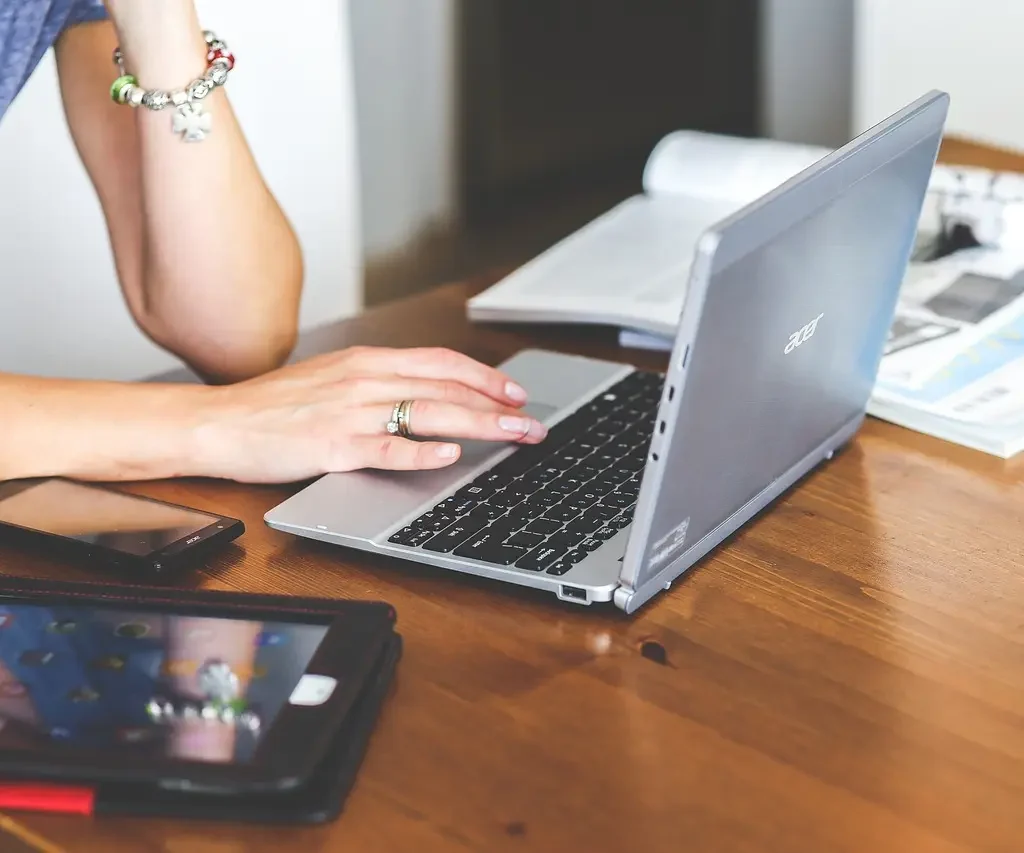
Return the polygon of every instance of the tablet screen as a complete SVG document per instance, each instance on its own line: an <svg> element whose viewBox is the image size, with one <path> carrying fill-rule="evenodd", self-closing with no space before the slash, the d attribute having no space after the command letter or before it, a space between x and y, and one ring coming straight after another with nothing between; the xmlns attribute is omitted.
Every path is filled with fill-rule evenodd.
<svg viewBox="0 0 1024 853"><path fill-rule="evenodd" d="M328 630L327 624L253 621L76 606L42 606L8 600L0 604L0 749L80 751L239 765L251 761L257 746L291 696Z"/></svg>

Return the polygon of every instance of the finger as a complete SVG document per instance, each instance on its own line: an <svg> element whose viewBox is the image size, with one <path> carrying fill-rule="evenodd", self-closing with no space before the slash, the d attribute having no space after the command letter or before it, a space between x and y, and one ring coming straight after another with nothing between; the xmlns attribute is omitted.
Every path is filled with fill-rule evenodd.
<svg viewBox="0 0 1024 853"><path fill-rule="evenodd" d="M345 380L339 388L344 402L356 405L395 404L404 400L431 400L477 410L493 412L516 413L517 409L495 400L465 385L453 380L409 379L396 376L358 376Z"/></svg>
<svg viewBox="0 0 1024 853"><path fill-rule="evenodd" d="M386 436L388 437L375 437L355 438L347 443L344 469L361 468L370 468L386 470L423 470L447 467L457 461L461 453L461 449L458 444L437 442L415 442L403 438Z"/></svg>
<svg viewBox="0 0 1024 853"><path fill-rule="evenodd" d="M409 432L414 437L441 437L451 439L472 439L536 444L546 439L548 430L541 422L520 413L492 412L480 411L444 402L418 399L413 401L409 413ZM391 418L393 411L392 407L368 406L352 413L349 423L359 434L379 434Z"/></svg>
<svg viewBox="0 0 1024 853"><path fill-rule="evenodd" d="M353 352L350 364L377 374L388 373L404 377L454 381L462 384L496 401L517 407L523 406L527 399L526 391L500 371L453 350L441 348L412 348L406 349L372 348Z"/></svg>

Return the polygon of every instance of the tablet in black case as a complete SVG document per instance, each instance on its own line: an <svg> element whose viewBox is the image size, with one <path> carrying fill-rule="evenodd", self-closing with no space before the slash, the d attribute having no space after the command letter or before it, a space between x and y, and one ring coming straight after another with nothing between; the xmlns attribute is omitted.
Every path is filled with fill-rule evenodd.
<svg viewBox="0 0 1024 853"><path fill-rule="evenodd" d="M275 726L291 734L313 719L320 721L322 746L314 752L303 739L307 771L283 789L202 784L222 779L204 760L181 768L160 758L142 774L126 759L119 773L113 771L117 748L104 752L94 743L78 753L73 737L65 748L35 734L32 747L0 749L0 786L9 798L5 807L16 811L19 786L71 785L80 804L73 811L97 815L126 815L269 823L320 823L338 817L362 762L402 652L402 638L394 631L395 611L383 603L98 584L0 577L0 605L16 627L19 618L34 618L36 609L46 608L50 620L59 607L77 606L78 630L85 644L99 624L103 637L110 633L109 623L91 621L104 608L156 608L173 618L180 613L219 614L221 619L287 619L304 624L315 620L334 625L314 654L312 672L334 672L340 678L333 696L316 708L297 707L277 719L270 717L269 730L256 744L254 756L270 751L271 763L263 762L263 772L279 763L275 755L293 756L298 739L275 737ZM30 669L21 668L33 700L44 701L43 711L53 709L53 683L46 685L49 693L36 696L33 688L42 688ZM0 643L10 644L28 629L24 624L17 630L0 628ZM30 635L33 642L58 643L39 626ZM2 651L17 664L20 644ZM198 783L194 790L179 785L182 778ZM114 724L106 715L99 720L104 731ZM62 626L52 621L49 627L60 635ZM63 646L53 644L58 662ZM164 656L164 668L175 661ZM156 716L149 728L161 725ZM37 810L60 810L34 805ZM88 757L102 755L106 761Z"/></svg>
<svg viewBox="0 0 1024 853"><path fill-rule="evenodd" d="M280 794L248 794L237 797L206 795L141 788L137 786L118 784L99 787L95 804L95 814L233 821L276 824L325 823L338 818L353 786L383 704L388 694L402 650L402 637L396 633L388 644L375 673L323 763L305 786Z"/></svg>

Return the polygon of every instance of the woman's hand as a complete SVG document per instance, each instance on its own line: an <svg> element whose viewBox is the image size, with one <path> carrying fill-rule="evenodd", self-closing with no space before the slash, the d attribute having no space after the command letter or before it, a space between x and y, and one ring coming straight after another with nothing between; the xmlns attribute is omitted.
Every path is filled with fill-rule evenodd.
<svg viewBox="0 0 1024 853"><path fill-rule="evenodd" d="M547 428L519 410L526 400L526 392L498 371L461 354L446 349L394 349L358 347L312 359L242 383L210 390L197 432L200 472L207 475L247 482L282 482L362 468L397 469L431 469L449 466L459 458L460 448L453 438L538 443L546 437ZM389 435L386 428L396 404L411 400L410 431L418 441Z"/></svg>

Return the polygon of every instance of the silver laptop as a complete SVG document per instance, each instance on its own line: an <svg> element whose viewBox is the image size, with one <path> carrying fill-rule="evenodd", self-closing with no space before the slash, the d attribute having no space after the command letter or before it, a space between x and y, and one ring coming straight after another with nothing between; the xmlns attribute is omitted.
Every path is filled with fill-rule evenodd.
<svg viewBox="0 0 1024 853"><path fill-rule="evenodd" d="M948 109L948 95L933 91L713 228L698 243L670 365L665 374L642 372L625 365L543 351L521 351L501 368L530 392L530 412L551 427L548 440L532 448L467 442L459 463L442 471L396 473L369 471L326 475L266 514L266 523L281 531L501 581L548 590L567 602L610 602L631 613L662 590L855 435L863 420L909 259Z"/></svg>

